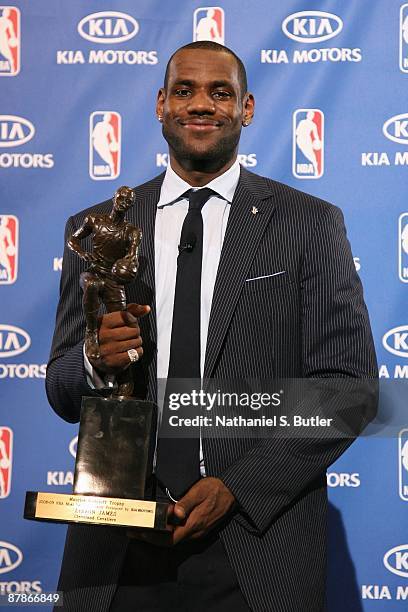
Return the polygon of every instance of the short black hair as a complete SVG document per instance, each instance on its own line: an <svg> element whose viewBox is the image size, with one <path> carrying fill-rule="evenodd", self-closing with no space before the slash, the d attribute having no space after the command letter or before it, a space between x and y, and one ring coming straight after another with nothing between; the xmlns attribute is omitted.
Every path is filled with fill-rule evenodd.
<svg viewBox="0 0 408 612"><path fill-rule="evenodd" d="M171 56L167 64L164 79L164 88L166 89L168 85L169 72L171 63L176 54L180 51L187 49L202 49L226 53L232 56L236 61L238 69L238 75L242 96L247 92L248 88L246 70L242 61L232 50L225 46L212 41L197 41L185 45L176 50Z"/></svg>

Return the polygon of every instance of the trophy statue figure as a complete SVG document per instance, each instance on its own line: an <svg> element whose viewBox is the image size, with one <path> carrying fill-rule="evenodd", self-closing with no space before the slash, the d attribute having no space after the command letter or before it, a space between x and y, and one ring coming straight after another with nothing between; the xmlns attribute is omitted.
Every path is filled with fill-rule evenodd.
<svg viewBox="0 0 408 612"><path fill-rule="evenodd" d="M122 186L114 194L112 211L108 214L94 215L87 216L82 225L68 240L67 244L69 248L85 261L90 263L89 269L80 275L80 285L83 291L83 305L86 322L85 343L85 353L91 363L97 361L100 357L98 337L98 312L103 303L108 313L126 309L126 298L124 285L135 279L138 268L138 250L142 236L142 231L125 220L125 214L135 202L135 193L130 187ZM118 386L117 396L130 397L133 391L130 369L127 370L117 376ZM87 252L81 246L81 240L92 235L92 252ZM136 350L128 352L130 359L137 362L138 356Z"/></svg>
<svg viewBox="0 0 408 612"><path fill-rule="evenodd" d="M79 432L72 494L27 492L24 516L29 519L133 527L166 531L168 503L145 500L145 484L151 469L152 450L154 446L157 409L154 403L133 397L133 382L131 368L127 368L116 375L117 391L109 396L96 394L82 398ZM84 346L86 355L93 366L97 368L100 352L98 333L98 318L100 306L104 305L108 313L125 310L127 305L124 286L136 278L138 267L138 250L142 236L141 230L125 220L125 214L135 202L135 193L131 188L124 186L118 189L113 198L113 206L110 214L88 215L81 226L68 240L68 247L90 265L80 276L86 325ZM91 236L92 251L82 249L81 241ZM135 348L128 351L130 364L139 358Z"/></svg>

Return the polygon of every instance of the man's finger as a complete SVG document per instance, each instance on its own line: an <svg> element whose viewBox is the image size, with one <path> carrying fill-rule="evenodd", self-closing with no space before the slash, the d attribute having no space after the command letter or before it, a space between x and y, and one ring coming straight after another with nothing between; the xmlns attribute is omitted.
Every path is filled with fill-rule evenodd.
<svg viewBox="0 0 408 612"><path fill-rule="evenodd" d="M131 303L127 305L127 311L137 318L142 317L150 313L151 309L149 305L141 305L133 303Z"/></svg>
<svg viewBox="0 0 408 612"><path fill-rule="evenodd" d="M140 335L140 330L139 326L132 327L126 326L121 327L111 328L104 328L99 331L99 338L100 344L105 343L116 342L120 342L128 340L137 339Z"/></svg>
<svg viewBox="0 0 408 612"><path fill-rule="evenodd" d="M111 343L105 343L100 346L100 351L101 359L109 355L114 355L122 353L126 353L132 349L137 349L142 346L142 339L140 336L137 338L119 342Z"/></svg>
<svg viewBox="0 0 408 612"><path fill-rule="evenodd" d="M196 506L203 501L203 495L199 491L199 487L194 485L174 506L174 514L181 519L187 517Z"/></svg>
<svg viewBox="0 0 408 612"><path fill-rule="evenodd" d="M178 502L177 503L174 509L174 513L175 523L179 522L183 522L189 514L190 511L186 510L182 504Z"/></svg>
<svg viewBox="0 0 408 612"><path fill-rule="evenodd" d="M187 523L187 524L182 526L176 527L173 533L173 540L174 544L176 544L183 540L193 538L197 538L204 534L205 530L197 525L192 525Z"/></svg>
<svg viewBox="0 0 408 612"><path fill-rule="evenodd" d="M137 324L137 319L132 315L126 311L118 311L109 313L102 316L100 320L100 327L106 327L104 328L112 329L126 326L133 327Z"/></svg>
<svg viewBox="0 0 408 612"><path fill-rule="evenodd" d="M99 326L103 326L110 329L126 326L131 327L136 327L138 324L138 318L144 316L150 312L150 306L146 305L129 304L126 311L117 311L103 315L99 320Z"/></svg>
<svg viewBox="0 0 408 612"><path fill-rule="evenodd" d="M184 527L177 527L173 534L173 541L175 545L177 544L186 538L188 534Z"/></svg>
<svg viewBox="0 0 408 612"><path fill-rule="evenodd" d="M126 310L120 312L123 323L127 326L132 327L138 326L138 318L131 313Z"/></svg>
<svg viewBox="0 0 408 612"><path fill-rule="evenodd" d="M110 354L104 357L101 361L109 373L114 373L121 370L127 369L132 363L127 352ZM142 347L136 348L140 360L143 355L143 351Z"/></svg>

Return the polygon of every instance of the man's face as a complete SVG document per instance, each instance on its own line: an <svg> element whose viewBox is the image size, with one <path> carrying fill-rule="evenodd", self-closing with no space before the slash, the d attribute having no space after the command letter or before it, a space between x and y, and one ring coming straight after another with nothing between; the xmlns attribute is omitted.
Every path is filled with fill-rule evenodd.
<svg viewBox="0 0 408 612"><path fill-rule="evenodd" d="M170 152L182 166L190 165L196 162L222 166L235 157L237 150L242 124L244 117L253 117L253 96L244 96L239 83L238 68L235 58L226 53L202 49L186 49L178 52L171 62L167 88L159 91L157 107L157 114L162 117L163 127L163 135L170 147Z"/></svg>

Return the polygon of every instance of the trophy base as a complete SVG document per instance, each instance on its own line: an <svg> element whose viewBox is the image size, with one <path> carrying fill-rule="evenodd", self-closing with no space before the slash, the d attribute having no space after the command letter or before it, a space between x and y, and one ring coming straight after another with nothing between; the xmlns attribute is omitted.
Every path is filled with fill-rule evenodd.
<svg viewBox="0 0 408 612"><path fill-rule="evenodd" d="M166 531L168 504L161 502L89 495L69 494L62 494L28 491L26 495L24 513L24 518L31 520L99 525L148 529L159 531Z"/></svg>

